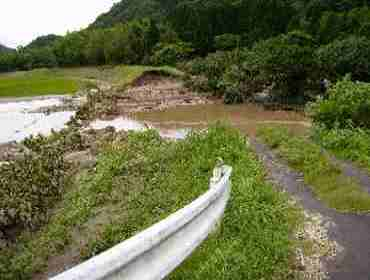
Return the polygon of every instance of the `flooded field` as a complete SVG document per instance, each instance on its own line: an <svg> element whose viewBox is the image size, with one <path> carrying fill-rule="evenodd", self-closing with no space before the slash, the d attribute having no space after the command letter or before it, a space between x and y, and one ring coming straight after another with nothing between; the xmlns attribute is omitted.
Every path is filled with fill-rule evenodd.
<svg viewBox="0 0 370 280"><path fill-rule="evenodd" d="M41 112L41 109L53 106L61 106L63 102L61 98L54 97L50 98L27 100L16 102L12 101L10 102L0 102L0 143L4 143L14 141L20 141L31 135L38 135L36 134L48 135L53 130L57 131L61 130L74 114L76 112L68 111L45 113Z"/></svg>
<svg viewBox="0 0 370 280"><path fill-rule="evenodd" d="M191 129L199 129L204 128L209 124L218 121L223 121L232 125L248 135L254 136L259 125L284 125L289 127L299 133L305 132L310 125L310 123L303 114L291 111L274 111L266 110L260 106L249 104L228 106L221 104L202 104L204 105L184 106L180 106L159 111L155 111L134 113L127 116L120 116L112 120L95 120L87 127L95 129L101 129L111 126L118 130L130 131L128 130L141 131L150 128L157 129L162 136L168 138L180 139L185 137ZM74 111L57 111L47 113L43 112L43 108L57 107L63 105L63 99L60 97L52 97L48 98L26 100L18 102L10 101L4 101L0 103L0 125L1 129L0 138L0 143L4 143L12 141L20 141L31 135L35 135L40 134L47 135L53 130L58 131L64 128L65 125L75 113Z"/></svg>
<svg viewBox="0 0 370 280"><path fill-rule="evenodd" d="M96 130L103 129L109 127L114 127L118 131L143 131L147 129L156 129L163 138L178 139L184 139L191 130L190 128L168 128L161 126L155 126L151 124L151 122L140 121L125 117L121 117L109 121L97 120L91 123L89 127Z"/></svg>
<svg viewBox="0 0 370 280"><path fill-rule="evenodd" d="M288 127L298 133L304 133L311 125L308 119L301 113L290 111L274 111L266 110L262 107L257 105L251 104L235 105L229 106L221 104L206 104L208 105L187 106L172 108L162 111L157 111L136 113L132 116L135 120L148 123L152 126L157 127L175 130L177 129L192 128L196 129L205 127L209 124L218 121L223 121L232 125L248 135L254 136L258 127L262 125L283 125Z"/></svg>

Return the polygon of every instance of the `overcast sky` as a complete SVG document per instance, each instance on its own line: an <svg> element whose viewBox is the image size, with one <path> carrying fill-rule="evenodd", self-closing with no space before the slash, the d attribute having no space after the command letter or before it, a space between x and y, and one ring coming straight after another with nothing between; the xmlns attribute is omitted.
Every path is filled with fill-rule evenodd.
<svg viewBox="0 0 370 280"><path fill-rule="evenodd" d="M20 45L25 45L29 43L38 36L52 34L64 35L68 31L74 31L86 27L95 20L98 15L109 10L118 0L0 0L0 43L10 47L16 47Z"/></svg>

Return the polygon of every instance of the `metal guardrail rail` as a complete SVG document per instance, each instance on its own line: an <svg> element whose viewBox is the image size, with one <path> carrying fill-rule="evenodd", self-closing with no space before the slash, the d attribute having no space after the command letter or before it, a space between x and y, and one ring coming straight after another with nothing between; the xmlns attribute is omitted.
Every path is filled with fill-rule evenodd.
<svg viewBox="0 0 370 280"><path fill-rule="evenodd" d="M230 178L232 172L232 168L227 166L220 166L215 168L213 176L210 183L210 189L204 194L190 204L171 215L167 218L131 238L93 258L51 279L52 280L157 280L163 279L185 260L207 237L216 227L221 221L229 198L231 185Z"/></svg>

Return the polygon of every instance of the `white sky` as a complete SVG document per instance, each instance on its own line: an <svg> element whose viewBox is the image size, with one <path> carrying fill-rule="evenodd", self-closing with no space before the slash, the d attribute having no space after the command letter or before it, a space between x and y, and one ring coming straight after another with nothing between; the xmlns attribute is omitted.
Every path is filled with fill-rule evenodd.
<svg viewBox="0 0 370 280"><path fill-rule="evenodd" d="M38 36L52 34L64 35L68 31L72 31L79 30L86 27L95 20L98 15L109 10L115 2L119 2L119 0L0 0L0 43L10 47L16 47L20 45L25 45L29 43Z"/></svg>

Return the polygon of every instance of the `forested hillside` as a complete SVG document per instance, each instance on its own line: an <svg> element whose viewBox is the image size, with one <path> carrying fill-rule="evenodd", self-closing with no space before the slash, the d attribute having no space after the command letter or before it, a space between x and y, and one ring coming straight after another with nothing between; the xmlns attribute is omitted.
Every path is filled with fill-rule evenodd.
<svg viewBox="0 0 370 280"><path fill-rule="evenodd" d="M55 42L60 39L62 39L62 36L60 36L53 34L48 34L50 35L41 36L32 41L31 43L26 46L26 48L37 48L52 47Z"/></svg>
<svg viewBox="0 0 370 280"><path fill-rule="evenodd" d="M190 85L218 94L222 93L226 102L240 102L252 93L257 92L269 85L273 85L277 96L294 96L303 101L320 92L321 80L327 79L332 81L349 73L356 80L370 81L370 12L368 1L360 0L321 1L285 0L201 0L194 1L168 0L148 0L142 1L124 0L114 6L108 13L102 15L88 28L82 31L69 33L65 37L47 36L38 39L31 43L31 47L19 48L16 53L8 53L0 55L0 71L25 70L42 67L118 64L138 64L177 65L191 75L206 78L199 80L189 80Z"/></svg>
<svg viewBox="0 0 370 280"><path fill-rule="evenodd" d="M134 0L123 0L120 2L116 3L108 13L103 14L99 16L96 20L90 27L91 29L96 28L105 28L112 27L119 23L126 23L133 20L141 19L147 17L159 20L163 17L164 13L163 7L159 1L153 0L144 0L140 1Z"/></svg>

